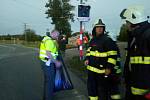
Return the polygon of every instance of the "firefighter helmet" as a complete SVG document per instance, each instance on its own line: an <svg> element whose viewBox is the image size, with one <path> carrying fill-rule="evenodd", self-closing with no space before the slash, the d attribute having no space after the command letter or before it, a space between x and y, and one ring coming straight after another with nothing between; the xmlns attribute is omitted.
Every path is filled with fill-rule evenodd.
<svg viewBox="0 0 150 100"><path fill-rule="evenodd" d="M92 35L95 36L96 36L96 27L103 27L103 34L105 31L105 24L101 21L103 20L99 19L98 20L97 19L93 25Z"/></svg>
<svg viewBox="0 0 150 100"><path fill-rule="evenodd" d="M123 9L121 13L120 12L120 16L121 18L126 20L127 21L128 21L133 24L137 24L148 20L146 16L144 14L144 7L140 6L135 6L131 7L126 8L128 9Z"/></svg>
<svg viewBox="0 0 150 100"><path fill-rule="evenodd" d="M103 20L99 19L98 20L97 19L93 25L93 28L96 27L100 26L105 27L105 24L101 21Z"/></svg>

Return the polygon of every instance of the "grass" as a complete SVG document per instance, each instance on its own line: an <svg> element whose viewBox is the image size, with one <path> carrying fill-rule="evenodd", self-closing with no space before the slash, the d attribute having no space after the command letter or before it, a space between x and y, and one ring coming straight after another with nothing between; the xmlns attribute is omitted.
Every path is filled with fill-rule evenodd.
<svg viewBox="0 0 150 100"><path fill-rule="evenodd" d="M25 44L25 42L21 44L28 47L39 48L40 46L40 42L38 41L36 42L27 42Z"/></svg>
<svg viewBox="0 0 150 100"><path fill-rule="evenodd" d="M71 60L70 58L69 62L68 60L69 64L68 62L69 66L69 70L70 68L72 72L77 73L75 74L81 78L81 79L85 81L87 77L87 72L85 64L84 66L84 61L82 60L80 60L79 56L73 56Z"/></svg>

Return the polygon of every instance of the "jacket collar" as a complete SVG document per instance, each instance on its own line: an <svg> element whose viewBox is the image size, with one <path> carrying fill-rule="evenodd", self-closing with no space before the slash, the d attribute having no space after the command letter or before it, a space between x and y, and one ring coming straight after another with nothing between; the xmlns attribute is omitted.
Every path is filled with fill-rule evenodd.
<svg viewBox="0 0 150 100"><path fill-rule="evenodd" d="M150 23L149 25L148 21L144 22L139 24L140 27L139 27L133 31L132 30L132 35L135 37L141 36L144 32L145 31L149 28L150 28Z"/></svg>

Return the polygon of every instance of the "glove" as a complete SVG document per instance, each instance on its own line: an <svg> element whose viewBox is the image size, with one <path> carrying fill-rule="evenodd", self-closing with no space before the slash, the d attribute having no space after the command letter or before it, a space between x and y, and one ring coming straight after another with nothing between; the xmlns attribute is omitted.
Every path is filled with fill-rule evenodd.
<svg viewBox="0 0 150 100"><path fill-rule="evenodd" d="M56 60L55 59L54 63L56 67L56 68L60 68L62 64L60 61Z"/></svg>

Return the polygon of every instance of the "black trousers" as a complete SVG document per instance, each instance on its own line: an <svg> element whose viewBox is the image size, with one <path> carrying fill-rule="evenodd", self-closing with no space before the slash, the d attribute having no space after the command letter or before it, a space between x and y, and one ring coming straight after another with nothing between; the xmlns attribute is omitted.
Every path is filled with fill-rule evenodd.
<svg viewBox="0 0 150 100"><path fill-rule="evenodd" d="M105 74L98 74L94 72L90 71L88 71L88 79L87 83L88 93L89 96L94 97L98 96L99 100L113 100L115 99L111 99L111 95L120 94L119 88L118 84L114 84L110 78L109 77L105 78L104 75ZM115 100L119 100L121 99L117 99Z"/></svg>
<svg viewBox="0 0 150 100"><path fill-rule="evenodd" d="M50 66L48 66L44 63L46 62L41 61L41 66L43 71L44 77L44 83L43 96L43 100L52 100L53 99L53 95L54 91L53 92L54 87L55 73L54 66L56 66L52 63L51 62Z"/></svg>

